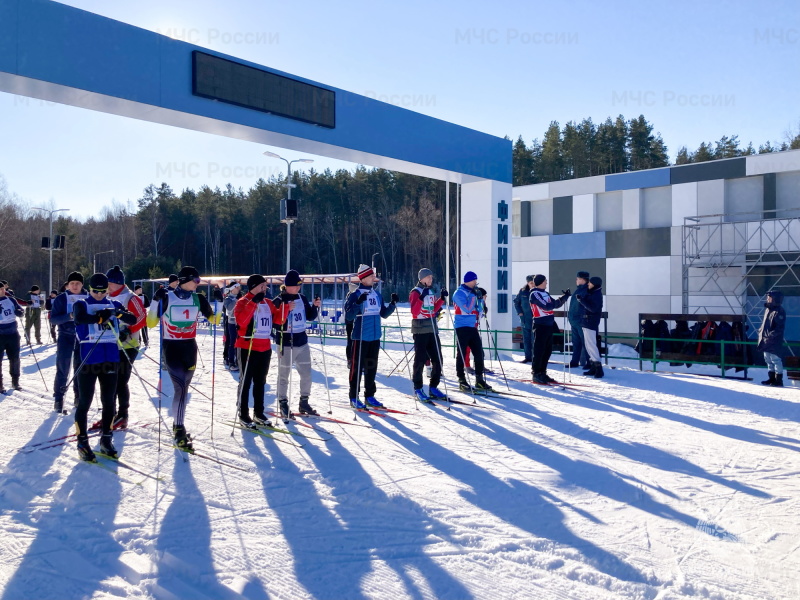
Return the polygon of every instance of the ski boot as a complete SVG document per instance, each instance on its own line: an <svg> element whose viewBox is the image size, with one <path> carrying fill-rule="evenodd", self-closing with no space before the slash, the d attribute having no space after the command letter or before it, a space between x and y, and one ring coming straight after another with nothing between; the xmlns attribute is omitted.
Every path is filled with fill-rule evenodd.
<svg viewBox="0 0 800 600"><path fill-rule="evenodd" d="M551 384L558 383L558 381L548 375L546 371L540 375L548 382L546 383Z"/></svg>
<svg viewBox="0 0 800 600"><path fill-rule="evenodd" d="M1 393L5 394L7 391L1 379L0 380L0 393Z"/></svg>
<svg viewBox="0 0 800 600"><path fill-rule="evenodd" d="M374 397L371 396L366 398L366 402L367 408L385 408L385 406Z"/></svg>
<svg viewBox="0 0 800 600"><path fill-rule="evenodd" d="M54 406L53 410L58 413L60 414L64 412L63 405L63 399L55 399L54 402Z"/></svg>
<svg viewBox="0 0 800 600"><path fill-rule="evenodd" d="M128 423L128 419L127 415L123 415L117 414L114 418L112 422L112 430L122 430L127 429Z"/></svg>
<svg viewBox="0 0 800 600"><path fill-rule="evenodd" d="M782 373L780 374L776 374L775 378L775 382L773 384L774 387L784 387L783 379L783 375Z"/></svg>
<svg viewBox="0 0 800 600"><path fill-rule="evenodd" d="M79 436L77 440L77 448L80 459L87 462L96 462L96 458L94 453L90 447L88 441L88 437L84 435L85 436Z"/></svg>
<svg viewBox="0 0 800 600"><path fill-rule="evenodd" d="M350 398L350 403L352 407L358 410L363 410L367 409L367 406L357 398Z"/></svg>
<svg viewBox="0 0 800 600"><path fill-rule="evenodd" d="M459 390L462 391L470 393L472 392L472 388L469 383L465 378L460 378L458 381Z"/></svg>
<svg viewBox="0 0 800 600"><path fill-rule="evenodd" d="M495 391L485 380L476 381L475 391L485 393L495 393Z"/></svg>
<svg viewBox="0 0 800 600"><path fill-rule="evenodd" d="M447 395L441 392L438 388L433 386L429 386L429 390L428 397L431 399L447 400Z"/></svg>
<svg viewBox="0 0 800 600"><path fill-rule="evenodd" d="M603 377L604 375L603 366L602 368L602 363L596 361L595 366L594 377L599 379Z"/></svg>
<svg viewBox="0 0 800 600"><path fill-rule="evenodd" d="M247 415L240 415L238 420L241 427L251 430L257 429L256 425L252 419Z"/></svg>
<svg viewBox="0 0 800 600"><path fill-rule="evenodd" d="M428 395L426 395L423 389L419 388L414 390L414 395L417 401L425 403L429 403L430 399Z"/></svg>
<svg viewBox="0 0 800 600"><path fill-rule="evenodd" d="M542 385L548 385L549 383L546 376L539 373L534 373L532 378L534 383Z"/></svg>
<svg viewBox="0 0 800 600"><path fill-rule="evenodd" d="M12 377L12 388L17 391L21 391L23 389L22 388L19 382L19 378L17 377Z"/></svg>
<svg viewBox="0 0 800 600"><path fill-rule="evenodd" d="M585 376L593 377L595 373L597 363L590 361L587 365L587 370L584 371L583 374Z"/></svg>
<svg viewBox="0 0 800 600"><path fill-rule="evenodd" d="M118 454L116 449L113 444L112 439L112 433L102 434L99 449L99 453L107 456L113 458L117 458Z"/></svg>
<svg viewBox="0 0 800 600"><path fill-rule="evenodd" d="M768 375L768 379L760 383L763 385L775 386L776 377L776 373L769 370Z"/></svg>
<svg viewBox="0 0 800 600"><path fill-rule="evenodd" d="M239 371L239 367L237 363L231 363L231 365L229 367L229 371L232 372L237 372Z"/></svg>
<svg viewBox="0 0 800 600"><path fill-rule="evenodd" d="M495 374L496 373L492 370L487 368L484 368L484 374L494 376Z"/></svg>
<svg viewBox="0 0 800 600"><path fill-rule="evenodd" d="M318 416L320 414L309 404L307 396L301 396L299 406L299 413L306 415Z"/></svg>
<svg viewBox="0 0 800 600"><path fill-rule="evenodd" d="M257 426L271 427L270 423L266 416L262 414L254 414L252 422Z"/></svg>
<svg viewBox="0 0 800 600"><path fill-rule="evenodd" d="M187 452L193 452L193 448L191 436L186 432L185 426L181 425L180 426L174 425L173 427L174 443L176 447Z"/></svg>
<svg viewBox="0 0 800 600"><path fill-rule="evenodd" d="M279 402L279 410L280 416L284 423L288 423L291 418L291 415L289 410L289 406L288 399L282 398Z"/></svg>

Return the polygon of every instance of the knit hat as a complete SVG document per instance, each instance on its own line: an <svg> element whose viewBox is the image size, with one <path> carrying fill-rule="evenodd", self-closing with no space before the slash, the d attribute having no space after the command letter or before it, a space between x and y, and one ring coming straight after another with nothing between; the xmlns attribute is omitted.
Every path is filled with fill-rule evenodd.
<svg viewBox="0 0 800 600"><path fill-rule="evenodd" d="M576 276L577 278L581 278L585 280L589 280L590 276L590 273L586 271L578 271Z"/></svg>
<svg viewBox="0 0 800 600"><path fill-rule="evenodd" d="M370 275L374 275L374 271L369 265L361 264L358 269L357 274L358 278L362 280Z"/></svg>
<svg viewBox="0 0 800 600"><path fill-rule="evenodd" d="M96 273L91 276L89 283L89 289L97 291L105 291L108 289L108 285L109 281L105 274L101 273Z"/></svg>
<svg viewBox="0 0 800 600"><path fill-rule="evenodd" d="M179 280L178 275L174 274L170 274L168 278L168 284L174 283L175 282Z"/></svg>
<svg viewBox="0 0 800 600"><path fill-rule="evenodd" d="M464 275L463 282L466 283L477 280L478 278L477 274L471 271L469 271Z"/></svg>
<svg viewBox="0 0 800 600"><path fill-rule="evenodd" d="M535 286L539 286L540 285L547 280L546 276L542 274L537 274L533 279Z"/></svg>
<svg viewBox="0 0 800 600"><path fill-rule="evenodd" d="M200 275L196 268L189 266L184 266L179 272L177 276L180 284L183 284L192 281L196 278L199 279Z"/></svg>
<svg viewBox="0 0 800 600"><path fill-rule="evenodd" d="M30 293L36 293L40 291L40 290L39 286L35 285L33 285L30 290Z"/></svg>
<svg viewBox="0 0 800 600"><path fill-rule="evenodd" d="M74 271L68 275L67 279L67 283L69 283L73 281L77 281L83 284L84 282L84 278L83 276L80 272Z"/></svg>
<svg viewBox="0 0 800 600"><path fill-rule="evenodd" d="M418 275L418 280L421 281L425 278L429 276L433 276L433 272L429 269L428 268L424 268L419 270Z"/></svg>
<svg viewBox="0 0 800 600"><path fill-rule="evenodd" d="M287 272L284 281L284 285L289 286L296 286L301 284L302 282L299 274L296 270L292 269Z"/></svg>
<svg viewBox="0 0 800 600"><path fill-rule="evenodd" d="M228 284L229 289L235 287L235 286L239 286L242 285L238 282L233 280Z"/></svg>
<svg viewBox="0 0 800 600"><path fill-rule="evenodd" d="M258 274L252 274L247 280L247 286L249 290L251 290L261 284L266 282L266 279L262 275Z"/></svg>
<svg viewBox="0 0 800 600"><path fill-rule="evenodd" d="M593 288L598 288L602 287L603 282L602 278L596 276L589 278L589 282L595 287Z"/></svg>
<svg viewBox="0 0 800 600"><path fill-rule="evenodd" d="M534 276L532 275L527 275L526 278L526 282L532 282L534 280Z"/></svg>
<svg viewBox="0 0 800 600"><path fill-rule="evenodd" d="M106 274L109 282L121 285L125 285L125 278L124 274L119 265L114 265Z"/></svg>

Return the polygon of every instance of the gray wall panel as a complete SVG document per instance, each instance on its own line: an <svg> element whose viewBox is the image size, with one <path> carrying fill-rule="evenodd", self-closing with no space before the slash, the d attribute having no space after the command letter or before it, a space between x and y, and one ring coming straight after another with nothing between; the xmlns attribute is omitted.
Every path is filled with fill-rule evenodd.
<svg viewBox="0 0 800 600"><path fill-rule="evenodd" d="M569 234L573 233L573 196L562 196L553 198L553 235Z"/></svg>
<svg viewBox="0 0 800 600"><path fill-rule="evenodd" d="M550 261L550 272L548 284L548 291L556 298L561 295L561 291L568 288L573 291L575 290L575 281L577 272L582 270L589 272L591 276L600 276L605 282L606 276L606 259L598 258L596 259L587 259Z"/></svg>
<svg viewBox="0 0 800 600"><path fill-rule="evenodd" d="M737 158L731 159L671 167L670 172L670 183L673 184L687 183L717 179L729 179L746 177L746 161L745 157Z"/></svg>
<svg viewBox="0 0 800 600"><path fill-rule="evenodd" d="M671 254L671 228L667 227L645 229L613 231L606 232L606 258L612 258L667 256Z"/></svg>

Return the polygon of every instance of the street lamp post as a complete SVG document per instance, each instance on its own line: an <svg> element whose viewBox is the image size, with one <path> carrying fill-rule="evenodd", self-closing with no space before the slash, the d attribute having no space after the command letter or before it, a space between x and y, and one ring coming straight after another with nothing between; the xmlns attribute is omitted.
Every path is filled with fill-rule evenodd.
<svg viewBox="0 0 800 600"><path fill-rule="evenodd" d="M53 288L53 241L53 214L59 212L71 210L69 209L53 209L53 210L37 207L33 207L33 210L40 210L49 214L49 286L47 292L49 293Z"/></svg>
<svg viewBox="0 0 800 600"><path fill-rule="evenodd" d="M104 251L96 253L93 256L93 273L97 273L96 264L96 257L103 254L110 253L114 253L114 250L107 250L109 251Z"/></svg>
<svg viewBox="0 0 800 600"><path fill-rule="evenodd" d="M291 200L291 189L296 186L291 183L291 164L296 162L309 163L313 163L313 159L298 159L290 161L274 153L266 151L263 154L268 157L277 158L287 163L287 182L285 185L287 188L287 200ZM287 227L287 239L286 262L286 272L290 271L290 254L291 232L291 224L294 219L287 218L285 220Z"/></svg>

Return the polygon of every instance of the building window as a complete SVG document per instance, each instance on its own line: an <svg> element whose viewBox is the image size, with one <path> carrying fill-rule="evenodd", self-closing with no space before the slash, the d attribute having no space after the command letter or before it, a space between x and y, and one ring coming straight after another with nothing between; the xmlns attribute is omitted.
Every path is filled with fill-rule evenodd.
<svg viewBox="0 0 800 600"><path fill-rule="evenodd" d="M530 235L534 236L541 235L551 235L553 231L553 199L546 199L548 200L534 201L530 202Z"/></svg>

